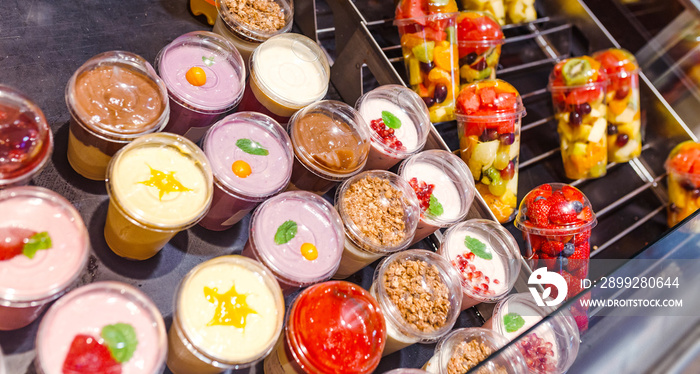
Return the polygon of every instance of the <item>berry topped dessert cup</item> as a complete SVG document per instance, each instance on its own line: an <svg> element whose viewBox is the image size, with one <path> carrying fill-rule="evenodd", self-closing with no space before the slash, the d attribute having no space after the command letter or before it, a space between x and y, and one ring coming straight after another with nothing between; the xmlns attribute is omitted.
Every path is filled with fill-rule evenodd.
<svg viewBox="0 0 700 374"><path fill-rule="evenodd" d="M0 85L0 189L13 186L26 185L33 176L40 172L50 157L53 149L53 135L41 109L26 97L10 87Z"/></svg>
<svg viewBox="0 0 700 374"><path fill-rule="evenodd" d="M424 102L416 93L401 85L383 85L363 95L357 102L355 107L370 128L371 148L365 170L383 169L387 170L400 161L422 150L430 130L430 122L427 108Z"/></svg>
<svg viewBox="0 0 700 374"><path fill-rule="evenodd" d="M455 99L458 87L459 73L457 38L455 23L457 15L457 6L454 0L401 0L396 9L396 15L394 25L398 26L409 85L424 101L429 110L431 122L441 122L454 120Z"/></svg>
<svg viewBox="0 0 700 374"><path fill-rule="evenodd" d="M610 49L597 52L592 57L601 63L601 68L607 75L609 79L606 96L608 125L607 130L608 158L610 162L626 162L640 155L642 147L642 138L640 108L640 96L638 72L639 68L635 58L630 52L620 49Z"/></svg>
<svg viewBox="0 0 700 374"><path fill-rule="evenodd" d="M500 26L495 18L488 12L464 11L459 14L456 21L458 40L459 74L462 85L486 79L494 79L501 52L501 46L504 40L504 36Z"/></svg>
<svg viewBox="0 0 700 374"><path fill-rule="evenodd" d="M457 118L461 157L468 166L475 181L475 186L499 222L504 223L509 221L513 218L517 204L517 188L521 122L525 112L521 97L515 88L507 82L497 79L477 82L463 87L457 99Z"/></svg>
<svg viewBox="0 0 700 374"><path fill-rule="evenodd" d="M566 59L556 64L549 78L549 90L551 91L555 116L558 122L557 129L560 137L561 151L566 177L571 179L592 178L605 176L608 157L607 144L607 108L605 102L608 79L599 62L588 56L582 56Z"/></svg>
<svg viewBox="0 0 700 374"><path fill-rule="evenodd" d="M668 157L665 165L668 173L668 192L670 202L667 211L667 221L669 228L674 226L700 208L700 144L692 141L685 141L676 146L671 152Z"/></svg>

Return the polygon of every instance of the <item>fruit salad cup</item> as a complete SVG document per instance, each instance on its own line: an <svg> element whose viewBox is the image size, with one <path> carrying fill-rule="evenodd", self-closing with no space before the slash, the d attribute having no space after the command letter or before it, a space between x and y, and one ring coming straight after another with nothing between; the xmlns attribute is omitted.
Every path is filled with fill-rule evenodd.
<svg viewBox="0 0 700 374"><path fill-rule="evenodd" d="M571 179L592 178L602 177L606 174L607 154L607 122L606 118L607 108L605 104L607 81L607 76L602 69L599 62L588 56L583 56L564 60L556 64L549 78L549 89L552 95L554 112L558 123L557 129L560 136L561 151L566 177Z"/></svg>
<svg viewBox="0 0 700 374"><path fill-rule="evenodd" d="M457 115L461 157L467 164L475 181L476 187L499 222L504 223L510 221L514 215L517 203L517 186L521 120L526 113L520 95L514 87L505 81L496 79L478 82L463 87L457 99Z"/></svg>
<svg viewBox="0 0 700 374"><path fill-rule="evenodd" d="M443 2L424 0L402 0L397 7L395 25L398 26L401 39L401 45L409 83L413 90L421 96L429 109L430 118L431 122L442 122L454 119L455 98L459 76L458 67L457 34L455 27L457 7L454 0L448 0Z"/></svg>
<svg viewBox="0 0 700 374"><path fill-rule="evenodd" d="M666 164L666 169L668 173L668 189L670 204L668 205L667 216L668 227L672 227L696 211L700 206L700 144L692 141L685 141L676 146L669 155Z"/></svg>
<svg viewBox="0 0 700 374"><path fill-rule="evenodd" d="M489 12L463 11L459 15L456 20L458 39L458 57L460 82L462 85L486 79L494 79L501 52L504 36L500 26L495 18Z"/></svg>
<svg viewBox="0 0 700 374"><path fill-rule="evenodd" d="M640 103L639 80L638 74L639 68L635 58L630 52L620 49L608 49L594 54L593 58L601 63L601 68L607 75L609 79L606 96L608 125L607 130L608 158L610 162L626 162L640 155L642 147L642 137L640 113Z"/></svg>

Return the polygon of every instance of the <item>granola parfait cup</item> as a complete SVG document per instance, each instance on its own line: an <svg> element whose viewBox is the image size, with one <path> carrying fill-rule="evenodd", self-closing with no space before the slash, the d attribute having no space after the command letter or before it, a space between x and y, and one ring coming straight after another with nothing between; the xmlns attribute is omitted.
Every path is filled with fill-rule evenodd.
<svg viewBox="0 0 700 374"><path fill-rule="evenodd" d="M523 357L518 350L514 348L508 349L496 356L489 356L506 345L508 341L504 336L497 332L486 328L471 327L458 329L453 331L438 342L434 354L428 362L422 368L429 373L437 374L464 373L488 358L488 362L475 372L480 374L491 373L500 373L515 374L524 373L528 370Z"/></svg>
<svg viewBox="0 0 700 374"><path fill-rule="evenodd" d="M459 75L461 85L483 80L496 78L496 71L501 53L501 47L504 41L504 35L498 22L491 13L478 11L461 11L456 19L456 24L458 40Z"/></svg>
<svg viewBox="0 0 700 374"><path fill-rule="evenodd" d="M355 107L369 127L371 147L365 170L373 170L378 169L387 170L400 161L422 150L426 142L430 129L430 121L427 108L424 102L416 93L401 85L383 85L363 95L357 102Z"/></svg>
<svg viewBox="0 0 700 374"><path fill-rule="evenodd" d="M393 254L386 258L375 271L370 293L377 299L386 319L387 339L383 354L385 356L415 343L427 343L436 341L442 336L451 330L461 310L461 285L459 277L447 260L432 252L418 249L413 249Z"/></svg>
<svg viewBox="0 0 700 374"><path fill-rule="evenodd" d="M342 220L345 232L345 244L339 268L333 278L344 279L376 260L382 257L407 248L413 239L420 215L419 204L415 194L408 183L395 174L387 171L366 171L347 180L337 189L335 197L335 206Z"/></svg>
<svg viewBox="0 0 700 374"><path fill-rule="evenodd" d="M483 302L492 303L506 296L512 289L520 271L520 252L517 243L512 235L501 225L491 220L483 219L473 219L451 226L444 234L444 238L437 253L452 265L460 277L463 297L461 305L463 310Z"/></svg>

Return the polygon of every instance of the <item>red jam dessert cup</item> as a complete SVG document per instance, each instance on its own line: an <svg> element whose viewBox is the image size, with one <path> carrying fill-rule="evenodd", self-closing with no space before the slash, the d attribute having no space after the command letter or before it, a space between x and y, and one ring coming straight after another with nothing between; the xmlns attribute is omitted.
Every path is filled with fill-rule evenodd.
<svg viewBox="0 0 700 374"><path fill-rule="evenodd" d="M461 11L457 17L456 22L458 42L459 73L460 81L462 85L487 79L495 79L501 52L501 46L504 41L504 36L500 26L494 16L490 12L468 11Z"/></svg>
<svg viewBox="0 0 700 374"><path fill-rule="evenodd" d="M697 210L700 206L700 144L692 141L685 141L676 146L670 153L666 161L665 167L668 173L668 192L670 202L667 211L667 223L670 228L674 226Z"/></svg>

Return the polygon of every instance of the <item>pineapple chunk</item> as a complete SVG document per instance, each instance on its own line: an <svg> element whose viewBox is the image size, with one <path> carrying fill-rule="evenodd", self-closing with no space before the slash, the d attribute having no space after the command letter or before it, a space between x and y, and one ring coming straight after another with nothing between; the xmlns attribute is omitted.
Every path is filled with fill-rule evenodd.
<svg viewBox="0 0 700 374"><path fill-rule="evenodd" d="M598 118L595 122L587 139L589 142L598 143L602 138L605 134L607 129L607 123L606 119L602 118Z"/></svg>

